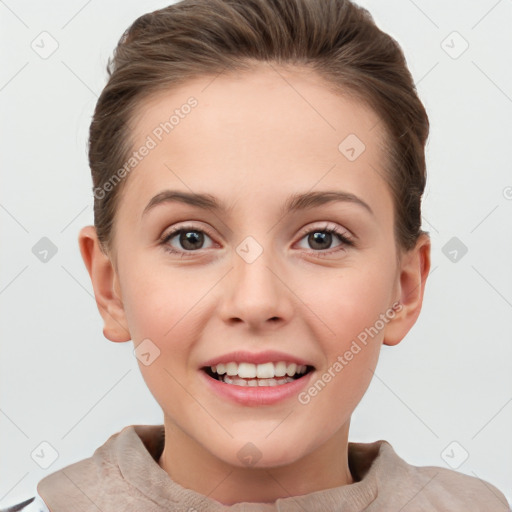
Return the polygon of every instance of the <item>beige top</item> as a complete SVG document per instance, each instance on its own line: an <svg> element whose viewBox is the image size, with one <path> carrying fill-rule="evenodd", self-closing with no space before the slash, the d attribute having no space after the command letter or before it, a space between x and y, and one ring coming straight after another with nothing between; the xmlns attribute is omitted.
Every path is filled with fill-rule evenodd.
<svg viewBox="0 0 512 512"><path fill-rule="evenodd" d="M474 512L510 512L505 496L497 488L480 479L440 467L417 467L408 464L397 455L390 444L383 440L370 443L348 443L349 466L355 483L299 496L278 499L272 504L243 502L228 506L192 490L185 488L173 481L157 463L164 446L164 425L130 425L113 435L88 458L60 469L42 479L37 486L37 490L52 512L154 512L169 511L192 512L253 512L257 511L358 512L362 511L381 512L423 512L427 511Z"/></svg>

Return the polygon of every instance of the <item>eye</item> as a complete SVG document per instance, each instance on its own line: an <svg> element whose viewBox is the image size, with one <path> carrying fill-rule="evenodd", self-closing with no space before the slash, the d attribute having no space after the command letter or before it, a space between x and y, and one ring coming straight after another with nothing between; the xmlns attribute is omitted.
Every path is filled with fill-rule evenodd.
<svg viewBox="0 0 512 512"><path fill-rule="evenodd" d="M351 237L350 233L335 226L331 227L327 224L326 226L303 231L301 235L301 240L307 237L307 241L312 248L316 256L323 257L346 249L347 246L354 246L355 244ZM211 236L203 229L200 229L193 226L181 226L170 231L161 238L160 243L167 252L174 254L179 254L183 257L192 256L194 252L204 249L205 237L211 240ZM326 252L331 246L336 239L340 242L332 251ZM209 247L213 247L212 243Z"/></svg>
<svg viewBox="0 0 512 512"><path fill-rule="evenodd" d="M347 246L355 246L350 234L346 231L334 226L330 227L327 225L321 228L320 227L307 230L302 233L302 239L306 238L308 243L315 253L322 252L330 248L331 244L338 239L339 243L334 250L326 254L330 254L345 250ZM319 254L318 254L318 256L324 256Z"/></svg>
<svg viewBox="0 0 512 512"><path fill-rule="evenodd" d="M211 240L210 236L203 230L192 226L183 226L173 230L170 232L165 234L160 241L166 251L175 254L180 254L183 256L181 257L190 255L189 253L202 249L204 249L205 237ZM174 245L169 243L175 239Z"/></svg>

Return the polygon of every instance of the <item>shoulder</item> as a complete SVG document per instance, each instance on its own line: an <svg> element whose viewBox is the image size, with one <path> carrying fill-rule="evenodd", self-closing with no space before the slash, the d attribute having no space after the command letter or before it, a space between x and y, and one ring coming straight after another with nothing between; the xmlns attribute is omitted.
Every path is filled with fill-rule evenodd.
<svg viewBox="0 0 512 512"><path fill-rule="evenodd" d="M0 509L0 512L50 512L46 505L40 496L36 492L36 495L22 502L9 506L10 507Z"/></svg>
<svg viewBox="0 0 512 512"><path fill-rule="evenodd" d="M437 510L455 511L462 510L474 512L510 512L510 507L503 493L490 483L482 479L445 468L433 466L418 467L412 466L411 472L415 474L418 482L418 499L433 507Z"/></svg>
<svg viewBox="0 0 512 512"><path fill-rule="evenodd" d="M349 465L356 479L355 485L361 485L371 490L375 498L367 511L386 512L433 512L512 512L503 493L490 483L482 479L442 467L434 466L416 466L408 463L396 453L391 444L383 439L372 443L349 443Z"/></svg>
<svg viewBox="0 0 512 512"><path fill-rule="evenodd" d="M510 507L503 493L490 483L482 479L442 467L432 466L416 466L409 464L394 453L395 461L399 469L395 474L396 478L394 488L400 490L408 500L403 512L414 511L428 511L433 510L447 512L458 512L463 510L467 512L510 512Z"/></svg>

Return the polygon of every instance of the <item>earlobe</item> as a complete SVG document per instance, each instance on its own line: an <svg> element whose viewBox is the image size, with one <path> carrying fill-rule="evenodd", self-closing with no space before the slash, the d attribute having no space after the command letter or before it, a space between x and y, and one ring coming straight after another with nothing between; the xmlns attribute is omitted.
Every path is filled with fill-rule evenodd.
<svg viewBox="0 0 512 512"><path fill-rule="evenodd" d="M80 231L78 239L80 251L85 265L90 276L94 291L96 303L104 322L103 335L111 341L120 342L130 341L131 337L128 329L122 300L117 282L118 278L109 257L102 252L94 226L85 226Z"/></svg>
<svg viewBox="0 0 512 512"><path fill-rule="evenodd" d="M415 247L402 255L401 265L400 263L397 300L400 304L400 308L395 317L386 327L383 344L388 345L396 345L403 339L415 323L420 313L422 305L426 281L430 270L430 254L431 248L430 237L426 233L421 235Z"/></svg>

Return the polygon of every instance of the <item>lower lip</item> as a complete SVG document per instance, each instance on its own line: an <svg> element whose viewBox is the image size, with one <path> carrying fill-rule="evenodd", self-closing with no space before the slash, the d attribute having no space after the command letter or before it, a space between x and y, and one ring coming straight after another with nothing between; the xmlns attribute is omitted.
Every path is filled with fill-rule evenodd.
<svg viewBox="0 0 512 512"><path fill-rule="evenodd" d="M314 371L311 371L304 376L291 382L274 386L260 386L256 387L248 386L240 386L223 382L210 377L204 370L199 371L206 383L216 394L240 404L247 406L269 405L274 404L296 395L308 384Z"/></svg>

